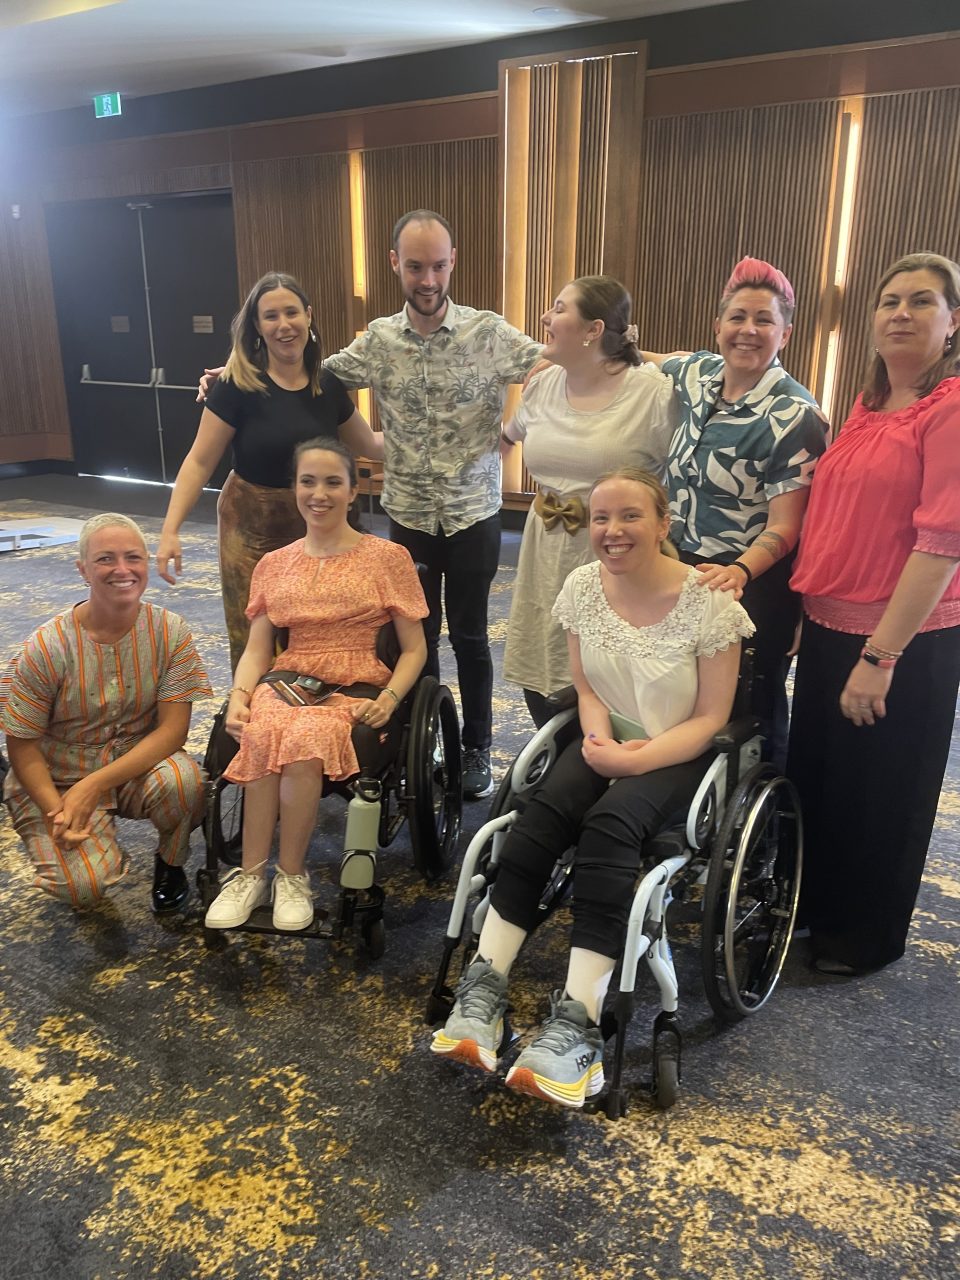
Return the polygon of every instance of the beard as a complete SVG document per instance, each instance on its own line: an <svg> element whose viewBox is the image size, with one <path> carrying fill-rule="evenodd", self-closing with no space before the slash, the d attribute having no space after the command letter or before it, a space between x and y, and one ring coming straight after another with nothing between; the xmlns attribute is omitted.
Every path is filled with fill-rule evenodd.
<svg viewBox="0 0 960 1280"><path fill-rule="evenodd" d="M411 292L406 295L406 301L412 309L422 316L431 317L437 314L444 306L448 297L447 289L442 289L437 293L428 298L419 295L415 292Z"/></svg>

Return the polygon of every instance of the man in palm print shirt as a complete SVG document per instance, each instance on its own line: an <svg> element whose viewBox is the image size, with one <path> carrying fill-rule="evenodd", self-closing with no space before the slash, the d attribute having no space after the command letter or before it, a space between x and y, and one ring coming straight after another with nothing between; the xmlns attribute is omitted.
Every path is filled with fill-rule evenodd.
<svg viewBox="0 0 960 1280"><path fill-rule="evenodd" d="M384 433L385 464L382 505L389 516L391 538L408 548L414 560L426 566L422 582L431 614L425 623L428 646L427 673L439 675L438 650L442 600L456 660L463 713L464 795L474 799L493 790L488 754L491 741L493 670L487 635L487 597L499 560L501 487L498 446L506 387L522 380L542 354L540 346L496 314L454 304L447 294L456 256L450 224L433 211L419 210L404 215L394 228L391 264L401 283L406 305L397 315L376 319L351 345L324 363L349 388L370 387L375 393Z"/></svg>

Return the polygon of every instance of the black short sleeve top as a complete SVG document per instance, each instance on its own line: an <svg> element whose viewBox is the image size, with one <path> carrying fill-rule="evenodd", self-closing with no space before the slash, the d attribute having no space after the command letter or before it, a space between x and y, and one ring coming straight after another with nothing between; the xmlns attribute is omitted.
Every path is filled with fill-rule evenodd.
<svg viewBox="0 0 960 1280"><path fill-rule="evenodd" d="M233 450L235 471L247 482L267 487L287 488L291 481L293 449L299 444L318 435L336 439L339 427L353 415L355 408L340 380L327 370L320 370L321 395L313 396L309 386L295 392L282 388L265 375L267 386L265 392L246 392L222 378L215 383L206 400L206 407L234 429Z"/></svg>

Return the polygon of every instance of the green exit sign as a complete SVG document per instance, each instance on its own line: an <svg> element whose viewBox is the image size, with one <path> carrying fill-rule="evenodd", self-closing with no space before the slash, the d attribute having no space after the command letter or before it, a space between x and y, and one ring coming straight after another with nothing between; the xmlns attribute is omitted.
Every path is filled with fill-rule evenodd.
<svg viewBox="0 0 960 1280"><path fill-rule="evenodd" d="M94 100L96 118L101 118L121 115L121 104L119 92L105 94L97 95Z"/></svg>

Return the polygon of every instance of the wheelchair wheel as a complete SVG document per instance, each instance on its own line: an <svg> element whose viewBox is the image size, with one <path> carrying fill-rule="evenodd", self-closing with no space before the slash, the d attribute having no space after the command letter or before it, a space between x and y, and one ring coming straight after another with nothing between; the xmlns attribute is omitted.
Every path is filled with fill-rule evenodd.
<svg viewBox="0 0 960 1280"><path fill-rule="evenodd" d="M704 898L701 961L707 997L717 1017L731 1024L761 1009L772 993L780 976L793 929L799 894L802 859L802 823L798 797L793 784L769 764L760 764L748 772L736 787L712 846Z"/></svg>
<svg viewBox="0 0 960 1280"><path fill-rule="evenodd" d="M204 833L208 847L216 857L217 861L230 866L240 866L242 857L243 787L221 779L217 780L208 808L207 817L204 824Z"/></svg>
<svg viewBox="0 0 960 1280"><path fill-rule="evenodd" d="M221 862L231 866L240 866L242 855L243 788L225 780L223 774L239 749L239 744L227 734L225 727L227 703L223 703L215 716L203 761L203 767L211 781L211 786L204 823L204 835L208 850Z"/></svg>
<svg viewBox="0 0 960 1280"><path fill-rule="evenodd" d="M460 831L462 810L460 733L457 709L450 691L433 677L422 677L417 688L410 719L406 766L406 788L414 863L420 874L427 880L437 879L450 865L455 853Z"/></svg>

